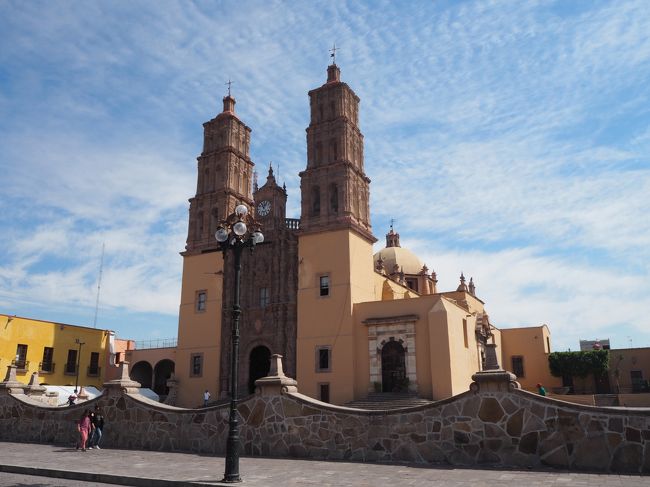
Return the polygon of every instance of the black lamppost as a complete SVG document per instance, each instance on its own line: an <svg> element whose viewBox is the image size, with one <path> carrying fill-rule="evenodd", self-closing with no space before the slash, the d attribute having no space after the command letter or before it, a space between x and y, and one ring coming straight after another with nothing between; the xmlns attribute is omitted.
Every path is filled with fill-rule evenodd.
<svg viewBox="0 0 650 487"><path fill-rule="evenodd" d="M79 347L78 348L78 355L77 360L76 373L75 386L74 393L77 394L78 390L79 371L80 369L80 361L81 347L86 343L84 342L83 342L78 338L75 340Z"/></svg>
<svg viewBox="0 0 650 487"><path fill-rule="evenodd" d="M215 233L215 237L219 244L219 249L225 254L229 250L233 251L234 259L235 281L233 306L232 310L231 351L231 368L230 391L231 399L229 421L229 432L226 447L226 452L224 482L241 482L239 471L239 427L237 407L238 398L239 340L239 318L241 313L240 302L241 256L243 249L248 248L253 249L255 245L263 242L264 238L259 225L248 212L247 206L238 205L233 214L229 215L225 221L221 222Z"/></svg>

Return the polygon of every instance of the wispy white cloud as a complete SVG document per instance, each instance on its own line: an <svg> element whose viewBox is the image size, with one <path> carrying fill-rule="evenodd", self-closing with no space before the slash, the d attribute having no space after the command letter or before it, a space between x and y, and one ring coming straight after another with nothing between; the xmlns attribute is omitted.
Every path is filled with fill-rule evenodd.
<svg viewBox="0 0 650 487"><path fill-rule="evenodd" d="M101 242L106 242L106 264L101 306L131 314L134 323L142 313L177 314L180 279L180 256L186 236L187 200L195 191L195 158L201 150L201 123L218 114L227 79L233 79L238 113L253 130L251 153L263 182L269 160L279 167L289 189L289 216L299 216L299 171L305 166L305 128L309 122L307 91L324 82L328 48L336 40L344 78L361 98L361 119L376 234L381 235L389 218L398 217L398 231L439 273L443 289L454 288L460 270L474 275L496 324L549 323L558 343L567 348L581 336L621 323L642 335L643 319L635 309L647 300L639 291L649 279L650 209L649 139L650 11L642 0L568 5L561 2L513 2L415 3L337 1L316 6L310 2L175 2L54 4L46 2L0 3L0 112L13 114L0 118L0 164L4 186L1 209L0 306L28 310L34 302L62 311L78 306L93 307ZM138 328L138 338L150 332Z"/></svg>

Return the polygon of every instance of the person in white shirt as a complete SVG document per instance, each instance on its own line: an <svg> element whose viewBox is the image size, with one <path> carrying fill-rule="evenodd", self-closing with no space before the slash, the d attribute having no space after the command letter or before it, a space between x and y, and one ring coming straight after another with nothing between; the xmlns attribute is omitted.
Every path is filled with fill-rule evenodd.
<svg viewBox="0 0 650 487"><path fill-rule="evenodd" d="M211 396L210 392L206 389L203 395L204 402L202 406L207 407Z"/></svg>

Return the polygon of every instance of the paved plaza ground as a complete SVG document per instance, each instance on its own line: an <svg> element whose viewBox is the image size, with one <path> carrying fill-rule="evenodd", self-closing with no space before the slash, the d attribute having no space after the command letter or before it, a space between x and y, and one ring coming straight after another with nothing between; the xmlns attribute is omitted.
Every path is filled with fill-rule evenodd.
<svg viewBox="0 0 650 487"><path fill-rule="evenodd" d="M241 458L240 469L245 486L382 486L517 487L592 486L619 487L650 486L650 477L569 472L553 470L525 471L512 470L435 467L259 458ZM83 452L63 446L0 442L0 486L28 485L67 486L76 483L46 479L30 475L43 475L56 478L84 481L88 484L112 483L124 485L163 487L233 485L220 483L224 467L224 458L195 454L106 449Z"/></svg>

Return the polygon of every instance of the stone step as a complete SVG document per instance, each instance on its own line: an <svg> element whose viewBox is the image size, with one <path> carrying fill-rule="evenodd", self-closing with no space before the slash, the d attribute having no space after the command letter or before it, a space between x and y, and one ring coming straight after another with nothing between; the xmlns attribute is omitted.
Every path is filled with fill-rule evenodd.
<svg viewBox="0 0 650 487"><path fill-rule="evenodd" d="M415 407L430 404L432 401L418 397L416 393L370 393L366 398L349 402L344 405L348 407L363 409L379 410L396 409Z"/></svg>

